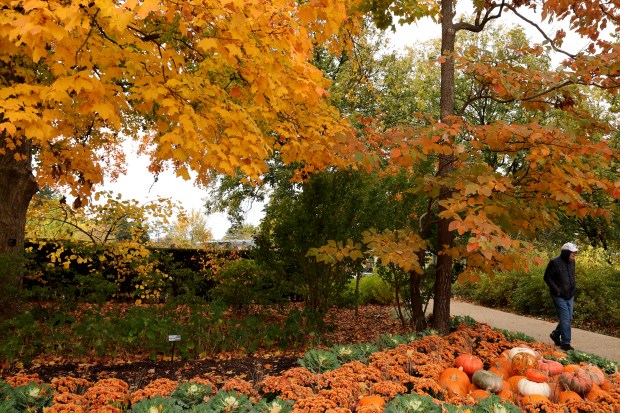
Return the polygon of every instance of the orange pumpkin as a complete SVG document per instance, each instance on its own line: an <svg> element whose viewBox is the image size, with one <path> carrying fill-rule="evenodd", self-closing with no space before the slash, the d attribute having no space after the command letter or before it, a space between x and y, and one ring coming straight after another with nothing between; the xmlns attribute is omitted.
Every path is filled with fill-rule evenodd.
<svg viewBox="0 0 620 413"><path fill-rule="evenodd" d="M496 374L504 379L508 379L513 373L512 363L508 358L499 357L491 361L488 371Z"/></svg>
<svg viewBox="0 0 620 413"><path fill-rule="evenodd" d="M455 395L464 396L468 393L469 389L470 382L469 378L466 373L464 373L462 369L458 368L447 368L440 374L438 384L447 390L450 395Z"/></svg>
<svg viewBox="0 0 620 413"><path fill-rule="evenodd" d="M479 389L472 391L470 394L474 399L479 400L486 399L484 398L490 397L490 393L486 391L481 389Z"/></svg>
<svg viewBox="0 0 620 413"><path fill-rule="evenodd" d="M558 362L553 360L541 359L539 362L539 369L544 372L545 372L550 376L555 376L563 372L564 372L564 366Z"/></svg>
<svg viewBox="0 0 620 413"><path fill-rule="evenodd" d="M507 389L512 390L512 386L510 382L506 379L504 380L502 380L502 389Z"/></svg>
<svg viewBox="0 0 620 413"><path fill-rule="evenodd" d="M599 385L595 384L594 384L591 390L586 394L584 398L591 401L596 402L607 399L609 395L609 393L601 389Z"/></svg>
<svg viewBox="0 0 620 413"><path fill-rule="evenodd" d="M573 372L581 368L581 366L577 364L566 364L568 365L564 366L564 372Z"/></svg>
<svg viewBox="0 0 620 413"><path fill-rule="evenodd" d="M559 393L558 398L558 400L557 400L559 404L565 404L571 401L583 401L582 397L577 393L573 391L569 390L567 390Z"/></svg>
<svg viewBox="0 0 620 413"><path fill-rule="evenodd" d="M520 397L519 401L523 404L529 404L539 402L550 402L550 400L546 397L542 395L534 394L530 395L528 395Z"/></svg>
<svg viewBox="0 0 620 413"><path fill-rule="evenodd" d="M519 375L523 375L526 370L530 368L535 368L538 366L538 362L537 357L527 352L518 352L512 359L512 367L515 373Z"/></svg>
<svg viewBox="0 0 620 413"><path fill-rule="evenodd" d="M614 387L607 379L601 386L600 384L601 389L608 392L612 391Z"/></svg>
<svg viewBox="0 0 620 413"><path fill-rule="evenodd" d="M503 383L502 390L496 394L503 400L506 401L513 401L515 393L513 391L511 385L508 380L504 380Z"/></svg>
<svg viewBox="0 0 620 413"><path fill-rule="evenodd" d="M525 379L526 377L522 375L517 375L509 377L508 381L512 390L514 393L518 393L518 384L521 379Z"/></svg>
<svg viewBox="0 0 620 413"><path fill-rule="evenodd" d="M385 400L380 396L376 395L371 395L367 396L364 396L358 400L357 405L360 406L366 406L371 405L382 406L385 404Z"/></svg>
<svg viewBox="0 0 620 413"><path fill-rule="evenodd" d="M549 381L549 377L546 373L540 370L531 368L525 371L525 377L529 380L539 383L544 383Z"/></svg>
<svg viewBox="0 0 620 413"><path fill-rule="evenodd" d="M471 376L475 371L483 369L483 364L482 360L478 357L474 355L470 354L463 354L458 356L455 360L455 366L458 368L462 368L465 373Z"/></svg>

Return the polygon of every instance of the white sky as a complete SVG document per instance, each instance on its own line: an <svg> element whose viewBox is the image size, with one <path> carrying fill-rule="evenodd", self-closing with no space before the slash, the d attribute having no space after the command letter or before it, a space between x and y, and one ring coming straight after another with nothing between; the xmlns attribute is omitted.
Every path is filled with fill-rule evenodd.
<svg viewBox="0 0 620 413"><path fill-rule="evenodd" d="M168 171L161 173L156 182L153 175L148 170L148 157L136 154L135 147L129 146L126 157L127 161L127 174L122 176L115 182L106 181L103 189L122 194L124 199L133 199L143 202L147 202L161 197L169 198L183 206L188 212L192 210L204 211L204 200L207 196L206 190L195 186L192 181L187 181L182 178L175 176L174 172ZM214 239L222 239L231 224L223 213L218 213L207 216L207 223L212 232ZM255 225L259 223L263 216L262 205L248 211L246 215L246 222Z"/></svg>
<svg viewBox="0 0 620 413"><path fill-rule="evenodd" d="M115 182L106 182L103 189L122 194L124 199L134 199L145 202L160 197L167 197L182 204L186 210L204 210L204 200L207 194L205 190L194 186L191 182L175 176L173 172L167 171L159 175L158 182L154 182L154 178L147 170L148 160L143 156L138 156L133 150L133 154L127 152L127 174L121 177ZM400 28L390 36L394 49L402 50L407 46L433 38L438 38L441 33L440 25L434 23L429 19L425 19L415 24ZM231 224L224 214L215 214L208 216L207 221L215 239L221 239ZM261 204L255 204L246 214L246 223L257 225L264 215ZM580 39L567 39L564 44L570 47L570 52L576 52L585 42ZM533 28L527 33L534 42L540 42L543 38ZM501 24L510 24L504 19L500 19ZM561 25L556 24L552 31ZM459 8L456 13L463 13ZM463 4L462 0L459 5Z"/></svg>

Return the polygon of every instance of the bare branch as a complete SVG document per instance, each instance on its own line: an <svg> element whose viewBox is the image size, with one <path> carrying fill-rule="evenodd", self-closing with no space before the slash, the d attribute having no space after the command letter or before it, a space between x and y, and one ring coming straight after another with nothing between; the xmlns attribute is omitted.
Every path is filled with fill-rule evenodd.
<svg viewBox="0 0 620 413"><path fill-rule="evenodd" d="M486 10L484 17L480 20L481 13L479 10L476 16L474 24L467 22L462 21L454 25L455 32L461 30L465 30L473 32L481 32L488 23L493 20L497 19L501 17L503 11L503 7L507 7L504 0L502 0L501 4L490 8ZM492 14L495 9L498 9L497 14Z"/></svg>
<svg viewBox="0 0 620 413"><path fill-rule="evenodd" d="M577 54L572 54L566 51L561 49L556 45L555 41L550 38L544 30L536 23L522 15L512 6L506 5L506 7L514 13L518 17L525 22L537 29L538 32L542 35L544 39L548 41L552 49L559 53L564 54L571 58L575 58Z"/></svg>

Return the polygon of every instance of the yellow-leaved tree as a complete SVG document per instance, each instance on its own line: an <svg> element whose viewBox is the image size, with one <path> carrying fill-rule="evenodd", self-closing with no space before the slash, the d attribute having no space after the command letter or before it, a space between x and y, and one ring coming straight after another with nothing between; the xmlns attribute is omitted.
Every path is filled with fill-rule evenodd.
<svg viewBox="0 0 620 413"><path fill-rule="evenodd" d="M351 135L335 109L326 104L327 82L320 71L309 63L314 42L339 47L338 34L354 23L347 16L351 7L345 0L324 0L299 3L281 0L195 0L178 2L167 0L2 0L0 19L0 254L22 250L26 210L38 187L61 188L75 199L74 207L87 204L95 186L102 183L104 172L116 176L123 171L124 160L123 143L128 139L139 141L141 152L150 156L152 174L171 167L179 176L189 179L190 170L196 173L198 185L208 182L210 173L240 173L249 180L258 180L266 167L266 161L276 150L286 162L301 162L308 170L341 163Z"/></svg>

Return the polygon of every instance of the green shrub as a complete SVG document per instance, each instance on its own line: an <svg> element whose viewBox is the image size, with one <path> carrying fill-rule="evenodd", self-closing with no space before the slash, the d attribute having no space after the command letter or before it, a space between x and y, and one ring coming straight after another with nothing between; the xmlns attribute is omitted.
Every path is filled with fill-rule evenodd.
<svg viewBox="0 0 620 413"><path fill-rule="evenodd" d="M204 272L199 272L189 268L179 268L174 264L169 271L169 282L166 284L164 294L167 302L168 301L177 297L191 297L189 296L199 297L204 300L208 297L208 292L213 285L213 281L210 279L210 275Z"/></svg>
<svg viewBox="0 0 620 413"><path fill-rule="evenodd" d="M146 302L161 302L176 296L197 296L204 299L208 298L208 292L214 285L212 274L215 270L232 261L247 256L247 251L217 248L207 249L188 249L146 248L142 245L123 245L116 243L101 245L94 245L82 242L42 241L26 242L26 247L29 252L28 270L24 279L24 287L27 299L34 301L71 300L82 302L99 302L110 297L111 284L115 289L112 296L116 300L141 299ZM0 261L0 276L7 273Z"/></svg>
<svg viewBox="0 0 620 413"><path fill-rule="evenodd" d="M25 273L25 266L27 262L26 258L20 255L6 254L0 254L0 320L8 318L17 313L23 304L23 293L21 287L21 280Z"/></svg>
<svg viewBox="0 0 620 413"><path fill-rule="evenodd" d="M243 317L225 317L226 306L217 301L206 304L186 304L179 306L167 304L163 306L131 306L118 313L119 307L83 305L73 308L54 306L33 308L0 323L0 359L10 363L18 361L27 362L40 355L61 353L69 357L77 357L85 354L100 355L115 355L120 352L145 353L154 358L163 354L171 355L171 345L168 341L168 335L180 335L183 339L175 344L175 354L182 360L222 351L241 350L251 352L260 347L268 348L278 346L283 349L303 346L308 338L307 320L297 308L291 308L283 323L269 312L247 315ZM77 310L80 316L73 316Z"/></svg>
<svg viewBox="0 0 620 413"><path fill-rule="evenodd" d="M514 285L514 289L509 302L509 307L521 314L525 314L537 316L555 317L556 311L548 291L548 288L543 279L544 271L544 267L534 267L529 274L518 272L511 272L508 277L518 277Z"/></svg>
<svg viewBox="0 0 620 413"><path fill-rule="evenodd" d="M6 320L0 324L0 359L12 363L20 359L23 361L28 361L45 349L45 338L48 336L41 330L40 323L31 312L27 311L16 315L13 318Z"/></svg>
<svg viewBox="0 0 620 413"><path fill-rule="evenodd" d="M612 265L608 264L606 254L601 250L586 249L577 256L577 293L575 299L575 307L574 318L577 323L594 323L606 329L616 330L620 329L620 264L616 263Z"/></svg>
<svg viewBox="0 0 620 413"><path fill-rule="evenodd" d="M217 284L210 292L211 297L217 299L238 310L247 311L252 304L266 305L278 303L284 303L286 300L286 295L289 290L273 272L258 264L255 260L249 259L240 259L229 263L217 272Z"/></svg>
<svg viewBox="0 0 620 413"><path fill-rule="evenodd" d="M371 274L361 278L360 283L359 295L360 299L359 303L363 305L372 304L388 305L393 303L393 294L389 285L381 277L376 274Z"/></svg>
<svg viewBox="0 0 620 413"><path fill-rule="evenodd" d="M463 324L467 326L472 327L476 325L477 321L472 317L467 315L465 316L457 316L459 315L451 317L450 324L450 326L453 331L457 329L459 325Z"/></svg>
<svg viewBox="0 0 620 413"><path fill-rule="evenodd" d="M116 287L115 283L98 274L90 274L76 277L75 281L75 296L78 302L82 302L102 304L112 299L116 291Z"/></svg>
<svg viewBox="0 0 620 413"><path fill-rule="evenodd" d="M105 258L106 254L104 247L88 245L83 243L41 242L41 244L29 244L27 248L32 258L28 266L28 273L24 281L24 286L29 300L34 301L38 300L87 302L102 303L118 295L118 287L115 282L117 275L112 262Z"/></svg>
<svg viewBox="0 0 620 413"><path fill-rule="evenodd" d="M468 282L461 284L457 283L454 287L453 292L473 300L483 305L491 307L508 307L510 304L510 297L516 286L516 280L519 280L517 275L506 273L502 273L493 275L481 274L478 282Z"/></svg>

